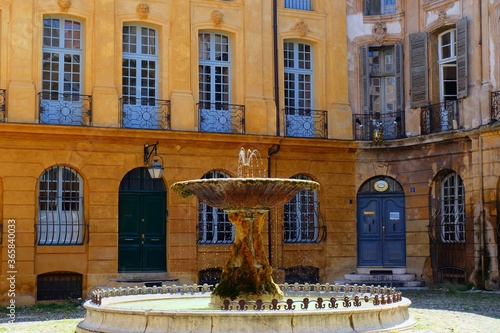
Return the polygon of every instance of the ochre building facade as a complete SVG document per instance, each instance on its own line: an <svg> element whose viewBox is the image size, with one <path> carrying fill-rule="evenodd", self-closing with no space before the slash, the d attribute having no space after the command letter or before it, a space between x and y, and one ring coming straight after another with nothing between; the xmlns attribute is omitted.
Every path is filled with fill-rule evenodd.
<svg viewBox="0 0 500 333"><path fill-rule="evenodd" d="M159 283L215 283L230 250L234 232L225 214L191 198L183 199L169 189L173 183L183 180L218 177L237 177L240 149L256 153L256 171L270 177L311 179L320 183L320 190L303 192L285 206L270 210L264 238L276 282L338 282L375 275L408 276L420 283L454 282L498 289L498 204L500 131L495 93L500 72L496 69L499 2L447 1L212 0L170 1L0 0L0 218L2 226L0 289L5 304L14 285L16 304L30 304L39 300L86 296L96 287ZM154 180L147 171L155 160L165 168L160 178Z"/></svg>

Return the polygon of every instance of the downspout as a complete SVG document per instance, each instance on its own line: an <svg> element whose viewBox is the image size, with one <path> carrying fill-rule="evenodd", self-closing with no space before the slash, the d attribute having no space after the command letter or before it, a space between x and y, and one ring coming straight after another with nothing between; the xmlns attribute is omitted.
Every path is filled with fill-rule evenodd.
<svg viewBox="0 0 500 333"><path fill-rule="evenodd" d="M279 81L278 58L278 28L277 5L277 0L273 0L273 55L274 61L273 59L274 71L274 95L276 111L276 136L280 136L280 114L279 91Z"/></svg>
<svg viewBox="0 0 500 333"><path fill-rule="evenodd" d="M272 220L271 211L269 211L268 214L268 256L269 264L272 268ZM271 178L271 155L278 153L280 149L280 145L278 144L271 147L268 151L268 164L267 168L268 172L268 178Z"/></svg>

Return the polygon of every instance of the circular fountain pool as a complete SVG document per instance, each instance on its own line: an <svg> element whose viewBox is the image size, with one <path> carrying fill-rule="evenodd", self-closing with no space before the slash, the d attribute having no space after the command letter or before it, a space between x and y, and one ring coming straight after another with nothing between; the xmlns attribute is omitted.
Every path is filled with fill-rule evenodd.
<svg viewBox="0 0 500 333"><path fill-rule="evenodd" d="M229 332L379 332L408 329L415 322L409 317L408 308L411 302L393 290L378 287L354 286L333 286L306 288L302 285L298 288L288 285L282 285L280 289L285 290L285 301L276 300L267 302L240 301L226 302L222 309L209 308L210 292L192 292L195 288L178 287L146 288L102 290L90 301L86 301L87 317L77 325L77 332L147 332L151 333L168 332L198 332L202 333Z"/></svg>

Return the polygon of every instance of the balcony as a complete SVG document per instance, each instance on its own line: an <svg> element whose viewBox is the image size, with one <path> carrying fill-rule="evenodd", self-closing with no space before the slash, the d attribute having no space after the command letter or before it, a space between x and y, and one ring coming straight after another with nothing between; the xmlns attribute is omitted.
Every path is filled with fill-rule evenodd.
<svg viewBox="0 0 500 333"><path fill-rule="evenodd" d="M421 129L421 134L423 135L448 131L458 128L459 121L458 116L458 100L449 100L441 103L429 105L421 108L421 119L420 123Z"/></svg>
<svg viewBox="0 0 500 333"><path fill-rule="evenodd" d="M285 137L319 138L328 138L328 126L327 111L323 110L295 109L293 108L283 108Z"/></svg>
<svg viewBox="0 0 500 333"><path fill-rule="evenodd" d="M120 99L121 117L121 126L124 128L146 129L163 130L171 130L171 104L169 100L163 100L148 98L122 97Z"/></svg>
<svg viewBox="0 0 500 333"><path fill-rule="evenodd" d="M496 121L500 120L500 91L494 91L496 92L491 92L491 121Z"/></svg>
<svg viewBox="0 0 500 333"><path fill-rule="evenodd" d="M69 93L45 92L39 92L39 122L43 124L73 125L76 126L92 126L92 96L88 95L73 94Z"/></svg>
<svg viewBox="0 0 500 333"><path fill-rule="evenodd" d="M285 0L284 3L284 7L286 8L304 10L311 10L311 0Z"/></svg>
<svg viewBox="0 0 500 333"><path fill-rule="evenodd" d="M222 103L215 103L203 102L197 104L199 120L199 132L227 133L240 134L245 134L245 106L241 105Z"/></svg>
<svg viewBox="0 0 500 333"><path fill-rule="evenodd" d="M6 90L4 89L0 89L0 122L5 122L6 116Z"/></svg>
<svg viewBox="0 0 500 333"><path fill-rule="evenodd" d="M367 114L353 114L353 126L354 140L365 141L374 141L374 139L391 140L402 138L404 133L404 112L400 111L395 112L383 113L378 112ZM377 137L382 134L381 138Z"/></svg>

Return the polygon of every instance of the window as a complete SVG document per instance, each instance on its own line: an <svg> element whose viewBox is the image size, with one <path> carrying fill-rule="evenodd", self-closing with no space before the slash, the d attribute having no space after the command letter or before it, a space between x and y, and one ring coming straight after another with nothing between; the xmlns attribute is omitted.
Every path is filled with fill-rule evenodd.
<svg viewBox="0 0 500 333"><path fill-rule="evenodd" d="M229 37L219 33L207 32L203 32L198 35L199 49L199 94L200 116L200 130L210 132L231 132L231 113L228 107L230 102L230 44Z"/></svg>
<svg viewBox="0 0 500 333"><path fill-rule="evenodd" d="M400 137L403 115L402 116L404 99L403 96L403 67L402 44L396 44L385 46L365 46L361 48L362 88L362 95L364 119L371 119L370 123L361 130L365 131L363 137L367 136L369 137L374 130L382 129L384 134L384 139L393 139Z"/></svg>
<svg viewBox="0 0 500 333"><path fill-rule="evenodd" d="M157 39L157 30L148 27L136 25L125 25L123 29L122 92L124 109L123 126L131 128L149 128L153 129L158 127L158 108L156 103L157 95L158 52Z"/></svg>
<svg viewBox="0 0 500 333"><path fill-rule="evenodd" d="M41 111L40 119L41 123L76 125L82 124L82 106L81 86L82 80L82 58L83 54L82 45L82 26L80 22L71 19L57 18L44 18L43 23L42 68L42 88L40 105Z"/></svg>
<svg viewBox="0 0 500 333"><path fill-rule="evenodd" d="M287 8L294 9L307 10L311 10L311 0L285 0L284 7Z"/></svg>
<svg viewBox="0 0 500 333"><path fill-rule="evenodd" d="M84 234L83 213L83 184L81 178L76 171L68 167L61 166L57 166L46 170L39 180L38 189L39 187L38 199L39 203L38 210L38 245L75 245L83 243Z"/></svg>
<svg viewBox="0 0 500 333"><path fill-rule="evenodd" d="M199 244L229 244L233 242L234 238L234 227L227 217L227 213L222 210L207 205L201 201L199 201L198 208L199 226L198 230L199 234L199 238L198 240ZM219 171L211 171L203 176L202 179L223 178L230 178L229 174Z"/></svg>
<svg viewBox="0 0 500 333"><path fill-rule="evenodd" d="M317 209L319 204L317 197L317 191L304 190L300 192L293 198L289 202L284 205L284 239L285 243L304 243L317 242L319 238L319 233ZM308 177L303 175L296 175L292 179L312 180Z"/></svg>
<svg viewBox="0 0 500 333"><path fill-rule="evenodd" d="M410 71L410 99L412 108L417 108L426 106L430 104L435 103L464 98L468 93L468 54L467 37L468 33L467 22L467 18L465 17L457 22L455 26L439 34L428 34L427 32L410 34L409 38L410 46L409 44L410 53L409 57ZM429 87L437 87L432 92ZM437 68L434 72L428 68ZM440 73L435 75L432 73Z"/></svg>
<svg viewBox="0 0 500 333"><path fill-rule="evenodd" d="M314 136L313 116L311 112L313 108L313 101L312 97L313 89L313 79L312 48L309 44L291 41L284 42L284 103L287 127L287 136L304 137L310 137Z"/></svg>
<svg viewBox="0 0 500 333"><path fill-rule="evenodd" d="M381 15L394 14L396 11L396 0L365 0L365 15Z"/></svg>
<svg viewBox="0 0 500 333"><path fill-rule="evenodd" d="M437 198L434 208L436 212L434 218L439 227L436 233L440 241L444 243L461 243L465 242L465 192L463 183L460 177L454 172L450 172L443 177L439 182L439 187L436 192Z"/></svg>

